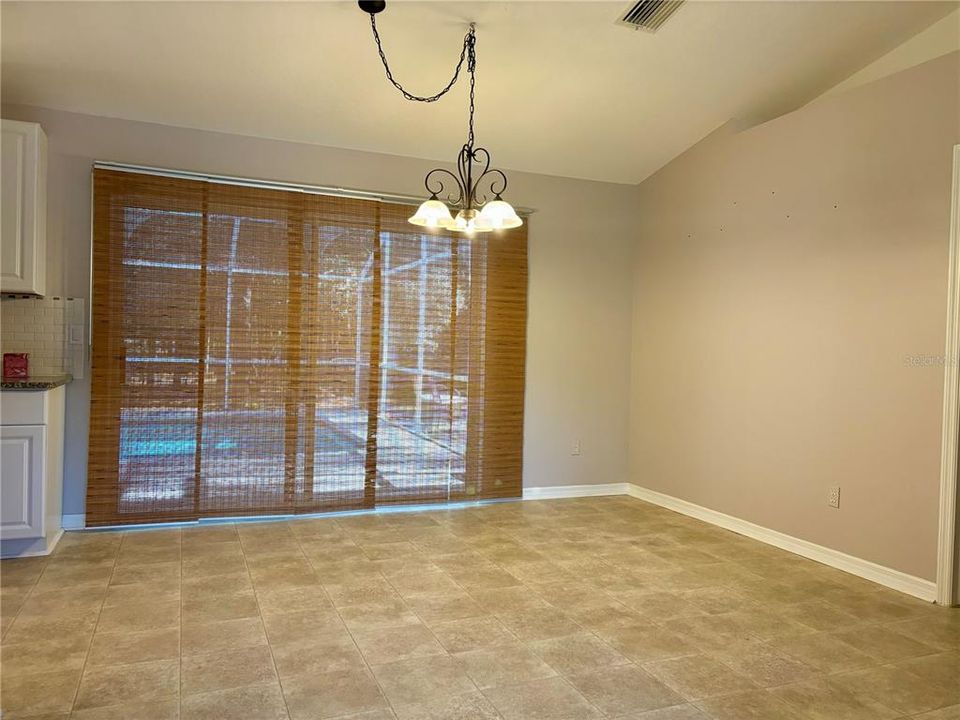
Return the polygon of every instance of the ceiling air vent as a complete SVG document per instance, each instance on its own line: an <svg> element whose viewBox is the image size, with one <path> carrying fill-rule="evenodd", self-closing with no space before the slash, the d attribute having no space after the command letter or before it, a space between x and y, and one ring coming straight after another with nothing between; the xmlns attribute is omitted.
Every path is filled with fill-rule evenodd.
<svg viewBox="0 0 960 720"><path fill-rule="evenodd" d="M640 0L625 12L618 22L623 25L637 29L642 29L652 32L657 31L675 12L683 4L684 0Z"/></svg>

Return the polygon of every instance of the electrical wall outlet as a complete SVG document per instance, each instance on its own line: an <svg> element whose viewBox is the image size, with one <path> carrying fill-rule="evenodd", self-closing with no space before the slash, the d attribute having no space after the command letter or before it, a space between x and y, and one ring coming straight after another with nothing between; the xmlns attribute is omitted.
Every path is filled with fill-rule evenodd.
<svg viewBox="0 0 960 720"><path fill-rule="evenodd" d="M840 486L833 486L829 488L828 501L828 505L834 508L840 508Z"/></svg>
<svg viewBox="0 0 960 720"><path fill-rule="evenodd" d="M571 445L570 454L573 456L579 456L581 453L581 441L578 439L572 442Z"/></svg>

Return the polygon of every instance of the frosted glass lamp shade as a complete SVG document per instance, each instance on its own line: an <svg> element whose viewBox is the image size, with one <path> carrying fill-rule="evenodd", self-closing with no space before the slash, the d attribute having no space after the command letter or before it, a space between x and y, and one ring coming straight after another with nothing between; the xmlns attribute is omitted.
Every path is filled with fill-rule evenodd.
<svg viewBox="0 0 960 720"><path fill-rule="evenodd" d="M446 204L434 197L422 203L415 214L407 220L414 225L430 228L442 228L447 227L453 223L453 219Z"/></svg>
<svg viewBox="0 0 960 720"><path fill-rule="evenodd" d="M484 222L484 224L495 230L515 228L522 225L522 220L516 213L512 205L498 198L486 203L482 209L479 216Z"/></svg>

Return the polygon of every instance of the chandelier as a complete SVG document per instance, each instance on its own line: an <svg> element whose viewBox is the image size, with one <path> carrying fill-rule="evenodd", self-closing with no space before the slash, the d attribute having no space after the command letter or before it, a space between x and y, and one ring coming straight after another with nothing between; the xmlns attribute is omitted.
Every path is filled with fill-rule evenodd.
<svg viewBox="0 0 960 720"><path fill-rule="evenodd" d="M476 40L475 25L471 23L463 41L461 53L452 78L443 89L431 96L420 96L410 93L394 78L385 55L376 25L376 15L385 9L385 1L359 0L360 9L369 14L373 36L388 80L410 101L428 103L435 102L448 93L458 80L465 61L469 79L469 116L467 140L460 150L456 165L456 173L437 167L426 174L424 182L429 197L408 220L412 224L428 228L440 228L464 233L485 232L518 227L523 223L511 205L501 198L507 187L507 177L501 170L490 167L491 157L485 148L475 147L474 122L475 100ZM456 211L455 217L450 206Z"/></svg>

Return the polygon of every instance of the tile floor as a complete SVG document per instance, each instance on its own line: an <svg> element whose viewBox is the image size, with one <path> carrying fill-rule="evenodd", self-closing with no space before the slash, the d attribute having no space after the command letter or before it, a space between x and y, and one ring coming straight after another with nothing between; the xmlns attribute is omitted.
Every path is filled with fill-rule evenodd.
<svg viewBox="0 0 960 720"><path fill-rule="evenodd" d="M3 627L0 699L4 719L145 720L318 719L387 720L575 720L599 718L630 720L883 720L895 718L960 719L960 611L932 606L815 563L633 499L618 497L499 504L477 508L140 531L67 534L51 558L4 561L0 566Z"/></svg>

